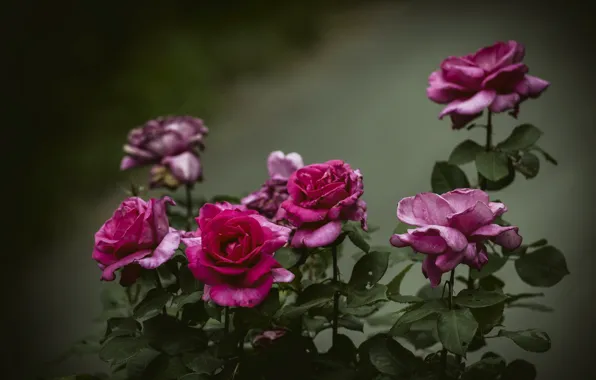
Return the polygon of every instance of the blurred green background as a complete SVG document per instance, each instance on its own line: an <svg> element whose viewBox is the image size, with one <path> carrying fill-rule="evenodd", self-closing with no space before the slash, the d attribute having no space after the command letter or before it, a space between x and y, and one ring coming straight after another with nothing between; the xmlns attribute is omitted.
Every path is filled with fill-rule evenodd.
<svg viewBox="0 0 596 380"><path fill-rule="evenodd" d="M5 74L14 86L7 108L5 178L10 194L9 242L16 246L4 253L10 269L3 278L9 286L20 285L6 293L14 308L4 313L3 336L12 343L3 348L6 370L19 368L20 375L33 374L86 333L99 311L99 271L90 258L94 233L121 200L130 182L146 182L148 172L143 169L122 173L118 169L127 130L161 114L190 114L203 118L211 130L204 159L205 182L195 190L206 195L247 193L259 186L266 176L265 159L271 150L298 151L307 164L340 157L363 171L371 223L383 226L374 236L377 243L386 244L396 222L395 205L400 198L429 189L433 161L446 159L454 145L466 138L482 141L481 130L451 132L448 122L436 120L440 108L425 98L427 78L445 56L466 54L497 40L515 39L527 45L527 62L533 74L551 81L553 85L541 99L524 103L518 122L504 115L495 118L496 140L503 139L517 123L532 122L545 132L542 146L560 161L558 168L544 164L538 177L530 181L520 180L497 196L509 206L508 219L516 224L528 242L544 237L566 253L571 275L555 288L545 289L545 303L558 309L554 314L509 313L508 328L544 327L551 335L554 349L544 355L525 353L508 342L494 341L492 348L510 358L521 357L535 362L544 379L565 368L570 378L596 376L588 364L571 365L571 361L596 348L588 333L596 311L581 305L594 298L592 282L595 261L590 251L591 231L589 211L594 207L590 174L595 172L591 142L594 136L592 108L589 37L585 10L553 7L541 2L420 1L323 0L242 2L242 1L17 2L6 8L6 37L16 65ZM54 374L103 368L96 358L82 358L44 370ZM509 292L534 291L521 283L510 266L504 269ZM403 291L414 293L425 281L416 267L408 277ZM320 346L327 347L327 335L321 334ZM343 262L342 269L348 273L353 263ZM389 270L388 278L402 268Z"/></svg>

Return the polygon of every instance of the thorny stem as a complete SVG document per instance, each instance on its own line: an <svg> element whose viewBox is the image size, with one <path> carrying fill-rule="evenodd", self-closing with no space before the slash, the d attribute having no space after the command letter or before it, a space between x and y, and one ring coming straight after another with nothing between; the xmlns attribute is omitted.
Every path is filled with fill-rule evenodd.
<svg viewBox="0 0 596 380"><path fill-rule="evenodd" d="M187 226L187 231L190 231L192 227L193 208L192 201L192 195L191 191L192 189L192 185L187 183L186 188L186 192L187 214L187 223L186 228Z"/></svg>
<svg viewBox="0 0 596 380"><path fill-rule="evenodd" d="M340 292L336 290L334 294L333 305L333 311L332 334L332 347L336 344L337 340L338 332L339 304ZM332 252L333 266L333 281L336 286L338 284L339 274L337 251L337 246L334 244L331 248Z"/></svg>

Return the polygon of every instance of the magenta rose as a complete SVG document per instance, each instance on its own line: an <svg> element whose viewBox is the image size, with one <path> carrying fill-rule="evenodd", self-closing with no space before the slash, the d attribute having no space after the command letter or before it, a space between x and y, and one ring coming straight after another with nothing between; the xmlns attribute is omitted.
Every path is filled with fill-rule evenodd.
<svg viewBox="0 0 596 380"><path fill-rule="evenodd" d="M522 61L525 54L525 49L523 45L515 41L498 42L491 46L480 49L475 53L460 57L448 57L441 63L441 69L432 73L429 78L428 97L434 102L447 105L440 114L440 119L449 114L454 129L459 129L481 115L482 111L487 108L492 112L498 113L510 110L512 115L516 117L519 110L519 104L529 98L536 98L551 84L547 81L527 74L529 69Z"/></svg>
<svg viewBox="0 0 596 380"><path fill-rule="evenodd" d="M154 269L170 259L174 254L180 243L180 237L178 232L170 228L166 212L166 204L175 204L173 200L166 196L159 200L151 199L147 202L137 197L131 197L122 202L112 216L99 230L95 235L95 244L92 257L103 271L102 280L111 281L115 279L115 271L122 268L120 281L122 285L130 285L139 277L141 268Z"/></svg>
<svg viewBox="0 0 596 380"><path fill-rule="evenodd" d="M161 117L147 122L144 126L131 130L128 136L128 143L124 146L124 150L127 155L121 160L121 171L142 165L153 165L151 173L152 177L151 182L152 187L163 186L175 188L181 184L191 184L202 179L202 171L198 151L204 149L204 137L208 132L201 119L188 116L174 116L170 117Z"/></svg>
<svg viewBox="0 0 596 380"><path fill-rule="evenodd" d="M286 212L285 218L297 229L292 239L292 246L313 248L325 246L334 242L341 234L343 221L360 221L363 229L367 230L366 217L366 203L360 199L363 193L363 180L359 170L352 170L350 165L340 160L333 160L325 163L309 165L297 170L290 176L287 186L289 198L280 205Z"/></svg>
<svg viewBox="0 0 596 380"><path fill-rule="evenodd" d="M304 166L302 158L298 153L290 153L286 155L280 151L274 151L269 155L267 163L269 175L269 178L261 188L244 198L240 201L249 209L256 210L262 215L275 222L281 221L285 215L285 210L280 207L281 205L289 196L287 189L287 182L292 173Z"/></svg>
<svg viewBox="0 0 596 380"><path fill-rule="evenodd" d="M440 195L432 193L421 193L413 197L404 198L398 203L397 212L398 219L402 222L417 227L402 234L394 234L389 242L396 247L410 246L413 250L426 255L422 268L424 276L429 278L433 287L440 284L442 274L453 270L460 262L479 270L488 260L484 243L489 240L508 249L515 249L521 245L522 239L517 232L519 227L511 226L504 227L494 223L495 218L508 211L504 203L490 202L488 194L483 191L475 189L457 189Z"/></svg>
<svg viewBox="0 0 596 380"><path fill-rule="evenodd" d="M189 262L189 268L195 277L205 284L203 298L222 306L239 307L254 307L261 303L267 296L274 282L292 282L294 275L282 267L274 258L275 251L287 244L291 229L270 222L255 211L244 209L225 202L216 204L205 204L200 210L197 220L199 229L193 233L184 235L183 241L187 247L185 252Z"/></svg>

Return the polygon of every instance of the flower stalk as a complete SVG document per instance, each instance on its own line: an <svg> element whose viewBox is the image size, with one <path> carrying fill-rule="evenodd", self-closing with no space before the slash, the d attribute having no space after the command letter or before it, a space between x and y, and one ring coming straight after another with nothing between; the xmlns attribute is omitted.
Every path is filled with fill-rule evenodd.
<svg viewBox="0 0 596 380"><path fill-rule="evenodd" d="M339 305L340 292L337 289L334 294L333 301L333 309L332 332L332 346L334 346L337 341L338 331ZM334 286L338 286L339 282L338 254L337 253L337 245L333 244L331 247L332 253L332 259L333 261L332 266L332 270L333 280Z"/></svg>

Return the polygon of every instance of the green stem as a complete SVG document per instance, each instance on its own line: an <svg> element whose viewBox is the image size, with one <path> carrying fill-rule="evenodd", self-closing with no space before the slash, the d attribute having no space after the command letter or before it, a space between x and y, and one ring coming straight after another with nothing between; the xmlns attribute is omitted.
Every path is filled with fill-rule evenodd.
<svg viewBox="0 0 596 380"><path fill-rule="evenodd" d="M163 289L163 284L162 286L161 280L159 274L157 270L154 270L154 275L157 289ZM162 310L162 312L165 316L167 314L167 310L165 305Z"/></svg>
<svg viewBox="0 0 596 380"><path fill-rule="evenodd" d="M336 291L334 294L333 305L333 310L332 333L332 347L336 344L337 340L338 332L339 304L340 292ZM330 248L332 249L333 269L333 279L334 285L338 286L339 274L337 248L335 244Z"/></svg>
<svg viewBox="0 0 596 380"><path fill-rule="evenodd" d="M224 307L224 329L226 336L229 332L230 322L230 314L229 307Z"/></svg>
<svg viewBox="0 0 596 380"><path fill-rule="evenodd" d="M193 206L192 201L192 195L191 191L192 189L192 185L187 183L186 188L186 192L187 214L187 231L190 231L192 228Z"/></svg>
<svg viewBox="0 0 596 380"><path fill-rule="evenodd" d="M450 274L450 278L448 282L448 293L449 291L447 302L448 300L448 306L449 310L453 310L453 288L455 280L455 270L452 270ZM447 351L444 347L441 352L441 359L443 371L443 375L447 378Z"/></svg>

